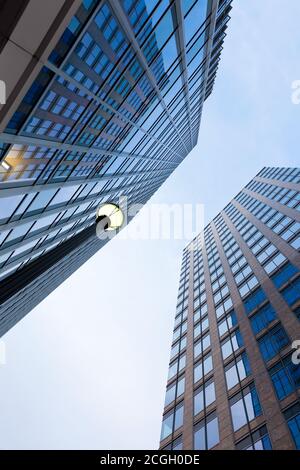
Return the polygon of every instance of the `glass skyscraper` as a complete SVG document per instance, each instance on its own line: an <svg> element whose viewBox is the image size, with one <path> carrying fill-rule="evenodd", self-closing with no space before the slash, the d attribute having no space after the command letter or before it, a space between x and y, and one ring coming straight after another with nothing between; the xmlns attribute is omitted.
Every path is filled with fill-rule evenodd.
<svg viewBox="0 0 300 470"><path fill-rule="evenodd" d="M300 363L300 355L293 347L293 342L300 339L300 168L264 168L205 228L184 250L181 271L161 435L161 449L300 449Z"/></svg>
<svg viewBox="0 0 300 470"><path fill-rule="evenodd" d="M212 91L230 11L230 0L96 0L46 2L16 1L5 4L1 16L0 56L0 69L7 86L7 103L0 107L0 336L4 333L100 248L105 242L95 238L96 207L105 202L117 202L120 196L127 196L128 204L145 203L187 155L197 143L203 103Z"/></svg>

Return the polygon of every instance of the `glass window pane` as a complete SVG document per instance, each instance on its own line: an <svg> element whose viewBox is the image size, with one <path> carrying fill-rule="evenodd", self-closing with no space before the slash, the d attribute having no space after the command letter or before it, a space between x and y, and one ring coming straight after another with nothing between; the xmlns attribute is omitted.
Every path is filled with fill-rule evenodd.
<svg viewBox="0 0 300 470"><path fill-rule="evenodd" d="M236 404L231 405L231 411L234 431L238 430L239 429L247 423L247 421L244 406L241 398Z"/></svg>
<svg viewBox="0 0 300 470"><path fill-rule="evenodd" d="M194 446L195 450L204 450L206 449L205 440L205 429L204 424L203 426L197 429L194 434Z"/></svg>
<svg viewBox="0 0 300 470"><path fill-rule="evenodd" d="M219 437L218 420L219 419L215 418L214 419L208 422L207 425L207 449L210 449L219 443L220 440Z"/></svg>
<svg viewBox="0 0 300 470"><path fill-rule="evenodd" d="M161 440L166 438L167 437L172 433L173 417L173 413L169 415L168 415L163 419L161 435Z"/></svg>
<svg viewBox="0 0 300 470"><path fill-rule="evenodd" d="M20 195L21 196L1 197L0 200L0 223L2 224L6 222L8 220L22 200L24 196Z"/></svg>
<svg viewBox="0 0 300 470"><path fill-rule="evenodd" d="M175 415L175 419L174 428L175 430L179 428L179 427L183 425L183 413L184 409L183 405L180 405L176 407Z"/></svg>

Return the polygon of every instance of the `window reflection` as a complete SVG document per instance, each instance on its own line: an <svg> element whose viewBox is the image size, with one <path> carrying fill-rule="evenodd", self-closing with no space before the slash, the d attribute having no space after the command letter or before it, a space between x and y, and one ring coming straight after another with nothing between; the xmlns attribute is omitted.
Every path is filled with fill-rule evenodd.
<svg viewBox="0 0 300 470"><path fill-rule="evenodd" d="M230 405L231 413L233 424L234 431L236 431L252 420L258 415L262 414L262 411L257 392L253 383L252 385L244 389L239 393L230 399Z"/></svg>
<svg viewBox="0 0 300 470"><path fill-rule="evenodd" d="M214 412L207 417L195 426L194 431L194 450L207 450L212 448L219 443L220 439L219 438L219 433L218 418Z"/></svg>

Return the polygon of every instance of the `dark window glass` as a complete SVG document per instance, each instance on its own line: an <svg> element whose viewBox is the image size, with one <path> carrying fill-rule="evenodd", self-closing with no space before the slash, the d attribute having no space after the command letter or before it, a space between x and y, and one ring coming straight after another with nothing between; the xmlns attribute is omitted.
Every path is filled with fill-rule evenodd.
<svg viewBox="0 0 300 470"><path fill-rule="evenodd" d="M297 449L300 449L300 405L298 402L290 408L284 412L284 415L287 421L289 428Z"/></svg>
<svg viewBox="0 0 300 470"><path fill-rule="evenodd" d="M300 278L299 276L296 280L291 283L281 291L281 293L288 305L292 306L294 303L300 299Z"/></svg>
<svg viewBox="0 0 300 470"><path fill-rule="evenodd" d="M161 433L161 440L165 439L166 438L171 435L173 431L177 430L183 423L183 413L184 407L182 402L181 404L177 405L174 409L167 413L163 418Z"/></svg>
<svg viewBox="0 0 300 470"><path fill-rule="evenodd" d="M265 426L264 426L252 433L237 444L236 447L237 450L271 450L272 448L270 439L268 433L267 427Z"/></svg>
<svg viewBox="0 0 300 470"><path fill-rule="evenodd" d="M194 348L194 356L195 358L202 354L210 345L210 336L211 335L207 334L206 335L195 343Z"/></svg>
<svg viewBox="0 0 300 470"><path fill-rule="evenodd" d="M244 302L245 309L247 314L248 314L262 303L266 298L266 296L264 292L261 288L258 288L257 290L247 297L247 298Z"/></svg>
<svg viewBox="0 0 300 470"><path fill-rule="evenodd" d="M280 400L284 398L295 390L300 387L300 366L292 363L291 356L288 356L282 361L277 364L269 370L270 375L278 398Z"/></svg>
<svg viewBox="0 0 300 470"><path fill-rule="evenodd" d="M205 450L210 449L219 443L219 436L218 419L215 413L213 413L207 417L195 426L194 431L194 450Z"/></svg>
<svg viewBox="0 0 300 470"><path fill-rule="evenodd" d="M169 444L162 449L164 450L182 450L183 448L182 436L180 436L174 441L173 441Z"/></svg>
<svg viewBox="0 0 300 470"><path fill-rule="evenodd" d="M0 223L3 224L8 220L17 208L23 198L23 195L19 195L21 196L16 196L4 197L0 199Z"/></svg>
<svg viewBox="0 0 300 470"><path fill-rule="evenodd" d="M297 318L300 320L300 306L298 307L297 307L293 310Z"/></svg>
<svg viewBox="0 0 300 470"><path fill-rule="evenodd" d="M199 362L195 365L194 370L194 382L196 382L201 379L213 369L212 357L211 355L207 355Z"/></svg>
<svg viewBox="0 0 300 470"><path fill-rule="evenodd" d="M234 311L231 311L225 318L225 319L218 324L218 328L220 337L223 335L232 328L237 325L237 320L236 315Z"/></svg>
<svg viewBox="0 0 300 470"><path fill-rule="evenodd" d="M293 265L289 262L283 266L277 273L272 276L271 277L272 280L276 287L279 288L291 278L294 274L298 272L298 269Z"/></svg>
<svg viewBox="0 0 300 470"><path fill-rule="evenodd" d="M210 380L207 382L202 386L197 389L194 396L194 412L195 416L197 414L214 402L216 397L215 394L215 388L213 380Z"/></svg>
<svg viewBox="0 0 300 470"><path fill-rule="evenodd" d="M252 316L250 320L252 328L254 334L257 334L262 330L267 327L272 321L276 319L276 314L273 308L270 304L268 304L263 307L253 316Z"/></svg>
<svg viewBox="0 0 300 470"><path fill-rule="evenodd" d="M185 381L184 376L177 381L168 387L166 393L165 402L165 406L169 405L169 404L184 393Z"/></svg>
<svg viewBox="0 0 300 470"><path fill-rule="evenodd" d="M169 369L168 380L169 380L174 377L178 373L182 370L184 369L186 362L186 356L184 355L180 355L175 361L170 364Z"/></svg>
<svg viewBox="0 0 300 470"><path fill-rule="evenodd" d="M258 340L260 350L263 357L265 361L272 359L278 352L286 346L289 342L288 336L282 326L277 325L262 337Z"/></svg>
<svg viewBox="0 0 300 470"><path fill-rule="evenodd" d="M251 374L250 364L246 353L243 354L227 365L225 369L225 372L227 387L229 391L232 388L238 383Z"/></svg>
<svg viewBox="0 0 300 470"><path fill-rule="evenodd" d="M230 337L222 342L221 347L223 359L225 359L231 355L232 353L238 349L243 346L243 341L242 336L239 330L236 331L230 335Z"/></svg>

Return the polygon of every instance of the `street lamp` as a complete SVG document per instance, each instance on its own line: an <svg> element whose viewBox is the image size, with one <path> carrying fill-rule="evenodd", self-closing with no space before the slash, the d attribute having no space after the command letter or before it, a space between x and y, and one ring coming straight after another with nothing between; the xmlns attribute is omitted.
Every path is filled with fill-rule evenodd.
<svg viewBox="0 0 300 470"><path fill-rule="evenodd" d="M124 215L120 207L113 203L106 203L97 208L96 220L97 226L99 223L104 231L114 231L118 229L123 225L124 221Z"/></svg>

